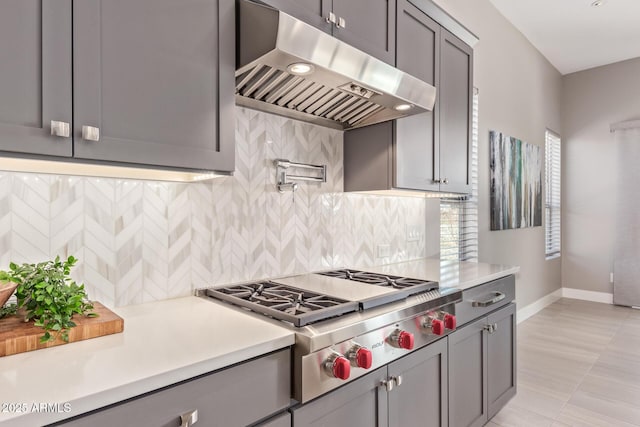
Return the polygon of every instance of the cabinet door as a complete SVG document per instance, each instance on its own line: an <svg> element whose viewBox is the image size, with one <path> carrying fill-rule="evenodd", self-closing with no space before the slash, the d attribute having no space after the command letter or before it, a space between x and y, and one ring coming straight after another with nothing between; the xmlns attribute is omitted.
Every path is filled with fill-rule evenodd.
<svg viewBox="0 0 640 427"><path fill-rule="evenodd" d="M486 385L487 359L487 335L485 331L486 317L469 324L449 335L448 340L449 362L449 421L451 427L471 427L482 426L488 421L487 412Z"/></svg>
<svg viewBox="0 0 640 427"><path fill-rule="evenodd" d="M124 426L147 427L172 427L180 425L180 415L198 409L198 419L197 426L216 427L240 427L249 425L287 407L290 402L290 353L287 349L278 352L205 376L134 399L76 419L58 424L67 427L105 427Z"/></svg>
<svg viewBox="0 0 640 427"><path fill-rule="evenodd" d="M331 33L333 25L327 21L328 16L332 9L332 0L262 0L267 4L275 8L284 12L328 33Z"/></svg>
<svg viewBox="0 0 640 427"><path fill-rule="evenodd" d="M470 163L472 102L473 80L473 52L471 48L446 30L442 29L442 37L440 57L441 61L440 68L441 79L439 88L440 108L440 179L448 183L441 186L441 191L464 193L470 192L471 174Z"/></svg>
<svg viewBox="0 0 640 427"><path fill-rule="evenodd" d="M488 323L495 326L492 332L488 333L488 381L488 417L492 418L516 393L516 307L514 303L488 316Z"/></svg>
<svg viewBox="0 0 640 427"><path fill-rule="evenodd" d="M347 426L352 427L387 427L387 393L385 388L380 386L381 382L386 379L387 368L383 367L311 402L292 410L293 427Z"/></svg>
<svg viewBox="0 0 640 427"><path fill-rule="evenodd" d="M448 425L447 418L447 342L446 337L389 365L389 378L400 379L399 384L389 392L389 425L397 427L436 426L446 427Z"/></svg>
<svg viewBox="0 0 640 427"><path fill-rule="evenodd" d="M396 34L396 0L333 0L333 11L337 18L342 18L345 23L344 27L334 26L333 35L338 38L359 49L376 57L381 60L393 65L395 64Z"/></svg>
<svg viewBox="0 0 640 427"><path fill-rule="evenodd" d="M74 2L74 154L77 158L170 167L226 171L233 169L234 149L234 112L235 20L233 0L84 0ZM99 127L99 141L83 139L83 126Z"/></svg>
<svg viewBox="0 0 640 427"><path fill-rule="evenodd" d="M437 191L441 188L434 180L439 176L438 121L438 114L439 93L434 111L396 120L395 129L396 178L394 186L398 188ZM440 54L440 26L406 0L398 0L397 63L398 68L424 81L437 87L439 80L438 58Z"/></svg>
<svg viewBox="0 0 640 427"><path fill-rule="evenodd" d="M61 156L72 156L72 137L51 136L51 121L58 121L71 125L72 115L71 31L72 27L71 0L3 0L0 4L0 108L0 151Z"/></svg>

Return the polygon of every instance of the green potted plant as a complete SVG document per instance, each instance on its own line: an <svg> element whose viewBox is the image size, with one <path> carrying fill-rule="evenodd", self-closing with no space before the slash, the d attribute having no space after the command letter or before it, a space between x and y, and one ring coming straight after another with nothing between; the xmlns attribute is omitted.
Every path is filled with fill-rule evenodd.
<svg viewBox="0 0 640 427"><path fill-rule="evenodd" d="M11 262L9 271L0 271L0 282L12 282L16 284L17 309L24 313L25 321L33 320L35 325L43 328L46 333L39 339L42 343L55 341L58 337L68 343L68 330L76 325L71 318L75 315L81 315L89 317L97 317L96 313L91 312L93 306L86 293L83 284L78 285L69 275L71 269L78 260L71 255L67 260L61 261L59 256L52 261L47 261L36 264L26 264L18 265Z"/></svg>

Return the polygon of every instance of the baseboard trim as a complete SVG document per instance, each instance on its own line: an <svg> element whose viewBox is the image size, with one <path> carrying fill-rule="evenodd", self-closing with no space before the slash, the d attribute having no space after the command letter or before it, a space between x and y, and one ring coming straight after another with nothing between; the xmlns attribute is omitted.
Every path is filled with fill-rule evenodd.
<svg viewBox="0 0 640 427"><path fill-rule="evenodd" d="M518 324L524 321L558 300L564 296L561 288L555 291L522 308L517 311L517 322Z"/></svg>
<svg viewBox="0 0 640 427"><path fill-rule="evenodd" d="M591 291L584 290L572 288L562 288L562 297L566 298L583 300L587 301L603 303L609 304L613 304L613 294L611 293Z"/></svg>
<svg viewBox="0 0 640 427"><path fill-rule="evenodd" d="M517 311L517 323L520 323L539 312L559 299L562 298L576 299L581 300L609 304L613 304L613 293L590 291L572 288L561 288L522 308Z"/></svg>

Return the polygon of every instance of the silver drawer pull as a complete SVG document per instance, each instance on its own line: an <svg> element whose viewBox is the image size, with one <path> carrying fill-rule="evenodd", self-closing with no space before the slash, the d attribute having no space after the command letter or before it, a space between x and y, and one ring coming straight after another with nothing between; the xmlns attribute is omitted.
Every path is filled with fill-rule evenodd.
<svg viewBox="0 0 640 427"><path fill-rule="evenodd" d="M381 381L379 385L380 387L384 387L385 388L387 392L391 392L394 388L394 380L390 378L391 379L383 380Z"/></svg>
<svg viewBox="0 0 640 427"><path fill-rule="evenodd" d="M181 426L179 427L190 427L197 423L198 419L198 409L191 411L181 415Z"/></svg>
<svg viewBox="0 0 640 427"><path fill-rule="evenodd" d="M497 303L505 299L505 294L500 292L492 292L492 298L488 300L482 301L472 301L472 307L487 307Z"/></svg>
<svg viewBox="0 0 640 427"><path fill-rule="evenodd" d="M327 23L330 23L335 24L336 22L336 15L332 12L331 11L325 19Z"/></svg>
<svg viewBox="0 0 640 427"><path fill-rule="evenodd" d="M393 378L393 379L397 387L398 386L402 385L403 380L402 376L399 375Z"/></svg>
<svg viewBox="0 0 640 427"><path fill-rule="evenodd" d="M100 132L99 128L90 126L83 125L85 126L82 126L82 137L84 140L93 141L99 141L100 137Z"/></svg>
<svg viewBox="0 0 640 427"><path fill-rule="evenodd" d="M64 137L66 138L70 136L70 124L67 122L57 121L51 120L51 132L50 130L51 135L59 137Z"/></svg>
<svg viewBox="0 0 640 427"><path fill-rule="evenodd" d="M336 25L337 28L346 28L346 21L344 18L340 17L338 17L338 19L335 25Z"/></svg>

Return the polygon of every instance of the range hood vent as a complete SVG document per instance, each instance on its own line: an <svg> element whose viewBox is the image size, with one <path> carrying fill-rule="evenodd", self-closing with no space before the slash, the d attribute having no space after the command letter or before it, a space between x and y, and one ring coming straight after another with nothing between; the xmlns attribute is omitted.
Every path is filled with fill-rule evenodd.
<svg viewBox="0 0 640 427"><path fill-rule="evenodd" d="M275 9L245 0L239 2L239 25L236 79L236 104L343 130L365 126L433 110L436 88L389 65L309 25ZM303 71L295 74L295 64L302 64Z"/></svg>

